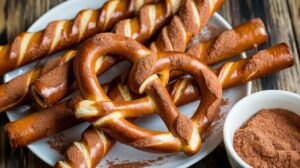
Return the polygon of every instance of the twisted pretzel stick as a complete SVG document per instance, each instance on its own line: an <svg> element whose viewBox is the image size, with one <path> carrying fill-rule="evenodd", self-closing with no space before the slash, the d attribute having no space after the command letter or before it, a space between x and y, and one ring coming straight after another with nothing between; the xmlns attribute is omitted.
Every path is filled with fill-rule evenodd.
<svg viewBox="0 0 300 168"><path fill-rule="evenodd" d="M6 84L0 85L0 94L4 95L0 99L0 112L7 110L7 109L15 107L29 100L29 87L32 83L34 86L31 92L36 101L40 106L45 108L49 105L52 105L53 103L52 99L43 99L44 95L47 98L49 94L56 98L57 97L64 97L67 93L66 89L62 90L61 88L68 88L73 83L69 83L69 81L73 82L69 74L72 74L67 70L71 69L69 63L62 66L58 66L69 61L75 55L76 51L71 49L68 53L73 53L69 55L67 61L65 58L61 58L62 62L60 64L54 65L51 62L41 66L35 68L29 72L23 75L18 76L10 82ZM142 8L140 13L144 13L139 17L144 18L150 17L150 12L157 11L157 19L153 19L154 22L158 23L167 21L160 18L165 18L159 15L170 15L170 10L167 9L172 8L177 9L179 4L175 0L169 1L164 0L163 3L159 3L156 5L147 5ZM98 73L100 73L115 63L117 59L113 57L106 56L99 67ZM129 6L136 5L139 3L142 5L145 3L155 2L158 0L154 0L138 1L136 0L136 2L132 1L123 1L123 5L130 2ZM86 10L79 14L78 18L83 18L89 10ZM167 11L161 11L162 9L160 7L165 4ZM44 88L43 84L47 84L48 88L39 90L36 88ZM47 71L43 70L43 73L39 73L41 69L45 69L45 66ZM111 24L115 22L112 17L111 23L106 24ZM118 1L114 1L114 3L116 6ZM139 9L141 7L136 6L135 9ZM154 28L158 29L159 24ZM104 5L103 9L106 9L107 7ZM116 17L117 20L121 19L121 15L120 18ZM90 24L92 24L92 20L90 20ZM49 66L51 66L51 69L47 68ZM146 10L150 8L152 10ZM155 34L155 31L151 32ZM57 74L62 74L58 76Z"/></svg>
<svg viewBox="0 0 300 168"><path fill-rule="evenodd" d="M233 87L261 77L281 70L291 66L295 63L292 55L286 44L280 44L264 50L263 50L248 58L239 60L235 62L228 62L221 66L221 67L214 71L217 75L219 79L226 79L221 82L223 89ZM74 115L69 113L67 105L69 101L63 106L59 104L65 104L65 102L55 105L49 109L34 113L26 116L13 122L7 123L5 127L8 133L10 142L13 148L23 147L31 143L48 135L49 136L77 124ZM200 98L201 93L198 90L192 78L182 78L168 85L168 91L174 103L179 106L192 102ZM104 86L103 87L109 97L114 100L124 100L129 101L138 97L129 90L124 82L114 81L113 82ZM95 115L98 117L105 113L123 109L128 108L128 106L121 106L122 104L115 103L107 107L114 107L109 111L99 111L99 115ZM73 122L38 122L45 118L56 118L57 121L75 121ZM144 107L147 107L151 109L151 105L144 101ZM262 61L260 60L270 60L270 62ZM240 74L233 78L232 77L236 74ZM96 105L92 107L99 109ZM32 127L32 125L37 125L37 127ZM235 79L231 82L230 78ZM58 132L52 131L47 131L50 130L55 130ZM219 73L225 71L228 73ZM57 108L60 107L64 107L64 109ZM81 119L85 119L83 115ZM86 116L87 120L90 117ZM67 123L71 125L64 125ZM245 68L247 67L253 67L251 68Z"/></svg>
<svg viewBox="0 0 300 168"><path fill-rule="evenodd" d="M75 52L71 51L65 53L62 57L51 60L49 62L44 65L39 66L15 78L8 82L1 85L0 86L0 112L3 112L11 108L15 107L25 102L23 101L29 100L29 86L42 75L50 71L56 67L61 65L69 61L75 54ZM60 75L64 75L66 74L62 74Z"/></svg>
<svg viewBox="0 0 300 168"><path fill-rule="evenodd" d="M211 64L215 63L224 59L229 58L238 54L242 51L247 50L262 44L266 42L268 38L266 32L263 22L259 19L254 19L237 27L232 30L226 31L211 41L196 45L189 50L189 53L193 54L198 58L206 63ZM56 86L47 86L48 83L46 79L42 84L34 83L32 88L36 89L30 93L40 95L42 96L34 96L35 101L39 102L40 106L46 107L56 102L67 93L75 88L69 86L63 87L59 87L63 83L57 83ZM103 69L110 67L110 63L114 63L115 57L103 57L103 63L108 62L105 67L101 66L97 74L101 73L104 71ZM173 78L179 74L172 73ZM43 90L47 92L47 94L43 94ZM60 97L55 94L62 94ZM73 82L63 82L69 84ZM48 79L50 80L53 78L49 77ZM54 71L53 74L57 74ZM53 89L55 88L61 88L59 89ZM110 61L105 61L107 59ZM48 91L51 90L51 92Z"/></svg>
<svg viewBox="0 0 300 168"><path fill-rule="evenodd" d="M74 63L74 72L77 83L82 96L87 99L76 104L76 113L80 115L92 114L96 112L86 108L90 100L99 102L106 101L111 101L99 84L94 69L97 64L92 61L104 54L111 54L121 56L129 60L134 63L129 80L133 89L139 90L139 94L144 92L140 90L145 90L150 96L144 98L149 98L153 103L154 111L158 112L166 124L170 132L165 132L151 131L140 128L132 124L126 120L126 116L110 114L93 122L93 126L104 128L103 131L107 134L122 142L142 150L166 152L175 152L184 151L187 155L192 155L199 151L201 144L200 136L198 132L201 132L204 123L213 118L213 114L216 112L221 101L222 90L217 78L209 68L197 60L183 53L169 52L163 52L153 53L134 41L117 35L105 33L96 36L82 47L75 58ZM163 85L168 81L161 82L161 80L168 80L163 73L167 73L173 69L183 70L190 73L195 77L197 85L203 93L203 102L191 120L177 111L176 107L167 95L167 92ZM160 80L157 76L150 76L159 72L164 78ZM83 153L87 153L87 148L76 148ZM107 140L106 136L103 132L103 141ZM141 111L140 115L145 114L145 111ZM167 71L160 72L167 68Z"/></svg>
<svg viewBox="0 0 300 168"><path fill-rule="evenodd" d="M179 43L181 44L185 43L185 44L182 50L183 52L185 49L187 44L192 36L194 31L190 28L196 28L197 31L197 27L189 27L194 24L192 23L194 22L189 19L193 18L196 20L195 22L200 24L196 24L196 26L199 26L198 31L203 26L202 24L207 22L207 21L209 17L220 5L224 1L205 1L207 0L201 1L196 1L198 2L187 0L181 8L179 12L180 13L179 17L180 16L178 20L182 19L186 29L184 29L185 35L186 38L180 40L184 41L183 43ZM84 151L88 151L88 149L86 148L76 148L78 149L77 153L83 153ZM177 30L178 26L176 23L177 22L175 19L173 26L170 26L170 28ZM196 11L199 6L200 10L202 10L201 7L204 7L200 14L194 10L196 7ZM98 98L95 96L99 93L95 93L95 95L92 95L91 93L93 92L89 92L90 96L92 96L88 98L92 98L94 96L96 97L93 98ZM86 162L84 163L90 162L87 159L89 155L89 154L82 160L86 160ZM168 78L168 77L169 76L164 76L165 85ZM99 99L103 98L105 101L105 99L109 100L109 98L108 97L98 97ZM98 92L103 92L101 88L97 87ZM200 22L199 21L200 17L203 17ZM177 50L173 46L172 50ZM102 140L106 141L106 138L102 138ZM64 164L68 164L69 165L67 162L63 162ZM61 166L60 162L59 164L58 162L58 166ZM187 22L185 22L185 19L188 19ZM133 124L131 128L135 128L133 126ZM138 131L138 128L134 130ZM129 124L131 123L127 123L124 125ZM198 6L194 4L197 3ZM180 39L175 39L178 41ZM198 16L199 17L194 17L194 16ZM181 49L179 48L178 48L179 51ZM169 74L163 73L167 75ZM208 10L204 10L207 9L208 7ZM154 45L151 46L155 46L155 43ZM173 23L172 20L171 23ZM71 163L73 162L68 162Z"/></svg>
<svg viewBox="0 0 300 168"><path fill-rule="evenodd" d="M156 32L167 23L178 10L181 5L186 0L164 0L160 3L155 4L151 5L147 5L141 9L139 17L137 17L130 19L126 19L121 21L116 24L114 33L118 34L123 35L131 38L141 42L148 40Z"/></svg>
<svg viewBox="0 0 300 168"><path fill-rule="evenodd" d="M42 31L32 33L30 32L25 32L16 37L11 44L0 46L0 75L2 75L9 71L40 58L76 44L88 38L97 33L106 31L112 28L114 24L120 20L133 16L135 12L136 12L145 4L156 2L158 0L113 0L105 3L100 9L94 10L82 10L72 21L64 20L54 21L48 24L48 26Z"/></svg>
<svg viewBox="0 0 300 168"><path fill-rule="evenodd" d="M179 7L185 0L164 0L160 3L147 5L142 8L139 13L139 17L134 18L121 21L115 26L115 33L117 34L124 35L131 38L136 39L141 42L148 40L152 36L157 33L158 30L165 25L170 18L178 11ZM33 83L31 89L31 93L34 99L39 106L46 108L55 103L62 98L68 94L70 90L74 90L75 86L72 72L67 74L70 76L61 76L60 80L50 83L48 82L54 79L52 77L58 73L56 72L64 70L66 72L70 71L71 67L70 63L66 63L66 64L40 77L37 81ZM117 63L118 59L114 57L109 56L105 56L97 61L97 73L99 74L103 72L108 69L116 63Z"/></svg>

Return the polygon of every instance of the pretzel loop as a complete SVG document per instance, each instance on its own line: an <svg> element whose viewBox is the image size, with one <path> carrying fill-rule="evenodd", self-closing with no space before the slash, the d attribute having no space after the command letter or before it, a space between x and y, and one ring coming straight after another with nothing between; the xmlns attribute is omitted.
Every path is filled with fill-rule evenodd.
<svg viewBox="0 0 300 168"><path fill-rule="evenodd" d="M75 77L82 95L87 100L81 101L74 106L75 110L76 116L80 118L80 114L86 115L96 113L99 111L104 111L103 117L98 119L92 118L92 122L95 127L101 128L104 132L123 143L142 150L160 152L176 152L183 151L189 155L195 154L200 149L201 141L198 131L202 131L201 126L207 122L215 111L220 103L221 95L221 88L217 78L209 68L198 61L183 53L173 52L165 52L153 53L138 42L125 37L108 33L104 33L98 35L84 45L75 58L74 67ZM125 119L127 117L132 117L139 114L138 109L134 114L130 115L130 111L135 108L127 109L127 114L125 107L126 103L122 104L122 102L113 103L103 91L97 80L95 69L97 57L105 54L109 54L121 56L135 64L134 65L129 77L129 85L135 92L139 92L140 88L146 80L145 91L148 96L139 100L150 99L155 112L161 116L171 132L163 132L146 130L135 125ZM192 119L190 119L178 112L178 111L164 86L167 82L169 73L173 69L185 71L195 77L200 89L203 93L203 101ZM94 108L88 108L96 101L99 106L104 105L96 110L90 110ZM113 109L117 109L106 114L106 109ZM147 114L147 111L141 111L140 115ZM119 104L119 109L115 106ZM153 112L153 109L148 110Z"/></svg>
<svg viewBox="0 0 300 168"><path fill-rule="evenodd" d="M215 112L220 104L221 97L222 93L221 86L218 79L208 67L187 54L172 52L161 52L147 57L141 58L133 67L130 72L128 86L135 92L141 94L143 90L151 97L156 107L158 112L166 124L168 128L175 136L180 138L186 146L193 152L192 148L196 146L201 144L200 137L198 132L202 132L203 128L213 119ZM196 112L190 120L185 116L178 112L178 110L174 104L166 89L159 79L155 78L151 80L147 80L153 77L153 75L159 72L167 67L170 70L178 70L183 71L193 76L199 88L201 93L203 93L203 98L201 103ZM143 85L144 89L140 89Z"/></svg>

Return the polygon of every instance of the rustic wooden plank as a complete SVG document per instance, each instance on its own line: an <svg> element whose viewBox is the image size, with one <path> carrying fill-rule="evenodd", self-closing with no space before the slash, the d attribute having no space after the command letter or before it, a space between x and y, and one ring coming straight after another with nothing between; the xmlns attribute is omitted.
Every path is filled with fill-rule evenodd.
<svg viewBox="0 0 300 168"><path fill-rule="evenodd" d="M298 0L287 0L290 13L290 15L292 19L292 21L294 33L296 37L296 42L298 51L298 55L300 51L300 1Z"/></svg>
<svg viewBox="0 0 300 168"><path fill-rule="evenodd" d="M273 45L277 43L283 42L287 43L290 47L295 56L295 64L293 67L277 73L278 75L277 85L278 89L286 90L298 93L300 93L300 89L299 84L300 78L299 74L300 70L299 57L296 45L296 39L294 34L293 27L290 14L289 15L289 10L288 6L287 1L277 0L264 0L264 8L268 8L270 10L266 10L266 16L268 24L268 30L271 35L270 38L270 44ZM271 83L270 87L271 89L273 85ZM264 89L269 89L268 87ZM265 81L268 82L270 81Z"/></svg>

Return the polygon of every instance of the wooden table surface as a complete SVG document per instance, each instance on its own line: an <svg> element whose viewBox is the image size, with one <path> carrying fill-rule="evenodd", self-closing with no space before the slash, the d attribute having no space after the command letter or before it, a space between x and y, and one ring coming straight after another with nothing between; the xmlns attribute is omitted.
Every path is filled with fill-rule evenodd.
<svg viewBox="0 0 300 168"><path fill-rule="evenodd" d="M254 17L260 17L266 25L270 36L268 43L258 48L263 49L281 42L287 43L291 48L296 60L296 63L293 67L272 75L253 81L253 93L260 90L273 89L287 90L293 92L300 93L300 66L299 59L300 37L300 0L226 0L226 2L218 12L230 23L234 26L242 23ZM64 0L0 0L0 44L5 44L12 41L13 38L19 33L26 30L36 19L48 10L62 2ZM37 168L50 167L39 159L31 152L27 148L19 149L15 151L11 150L6 133L4 131L4 124L8 122L8 120L5 114L1 114L0 119L0 167L15 168L20 167ZM223 144L222 144L203 160L192 166L193 167L207 167L211 168L216 167L230 167Z"/></svg>

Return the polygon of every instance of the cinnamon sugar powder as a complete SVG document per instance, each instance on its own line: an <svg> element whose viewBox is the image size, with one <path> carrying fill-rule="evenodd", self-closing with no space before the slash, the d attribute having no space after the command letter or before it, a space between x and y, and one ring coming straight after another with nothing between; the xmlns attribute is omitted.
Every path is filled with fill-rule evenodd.
<svg viewBox="0 0 300 168"><path fill-rule="evenodd" d="M235 150L242 159L249 164L254 167L267 168L267 167L294 168L300 168L300 117L296 114L286 110L280 109L262 109L254 116L250 119L240 128L235 132L234 141L233 141Z"/></svg>

